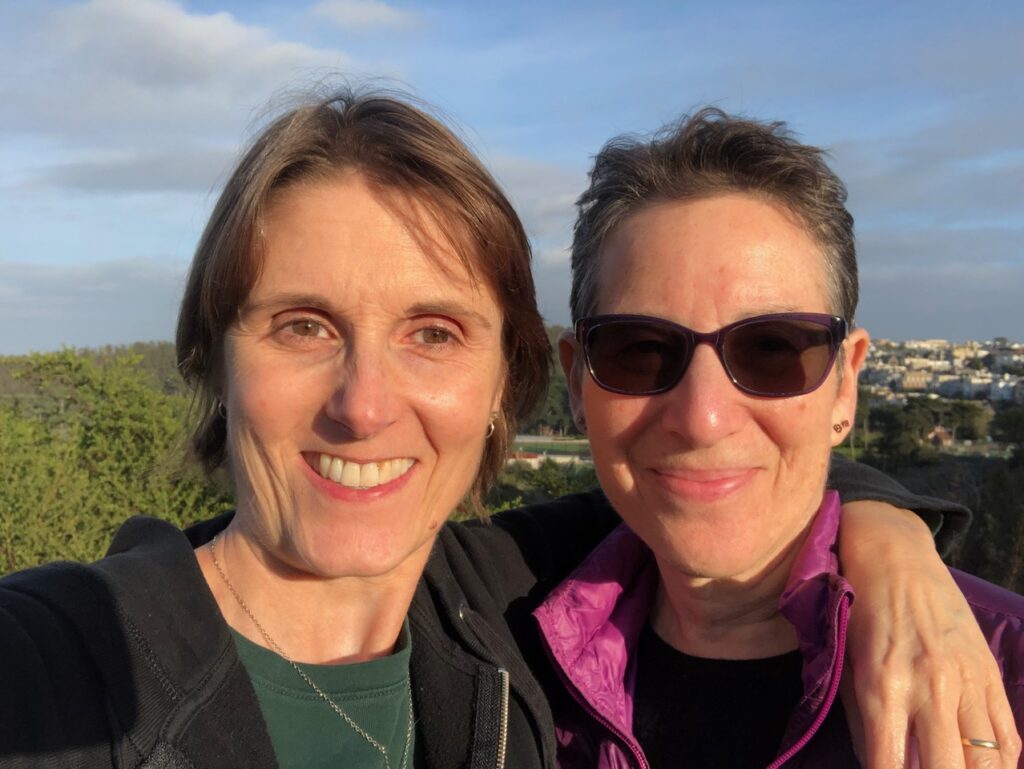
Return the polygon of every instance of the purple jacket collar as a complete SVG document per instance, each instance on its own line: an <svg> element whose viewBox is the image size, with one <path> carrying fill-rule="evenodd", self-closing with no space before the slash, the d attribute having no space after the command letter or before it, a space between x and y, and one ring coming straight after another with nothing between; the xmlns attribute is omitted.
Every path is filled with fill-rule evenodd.
<svg viewBox="0 0 1024 769"><path fill-rule="evenodd" d="M560 749L560 765L614 769L649 766L631 730L636 665L632 655L653 603L658 579L656 562L647 546L624 524L612 532L573 573L534 612L551 659L564 684L592 721L572 723L555 713ZM779 767L805 746L820 726L836 698L842 668L848 610L853 594L848 583L838 575L838 561L835 550L840 508L837 493L828 491L793 566L779 605L781 613L795 626L803 659L804 696L790 720L781 751L772 767Z"/></svg>

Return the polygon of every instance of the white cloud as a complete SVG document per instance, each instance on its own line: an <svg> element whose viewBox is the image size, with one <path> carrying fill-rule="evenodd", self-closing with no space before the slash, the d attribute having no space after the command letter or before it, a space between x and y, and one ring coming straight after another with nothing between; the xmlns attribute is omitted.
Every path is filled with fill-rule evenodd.
<svg viewBox="0 0 1024 769"><path fill-rule="evenodd" d="M37 174L35 182L61 189L69 189L93 192L211 192L224 177L237 156L237 149L190 146L156 152L114 152L89 160L68 162L46 168Z"/></svg>
<svg viewBox="0 0 1024 769"><path fill-rule="evenodd" d="M380 0L325 0L312 7L313 13L329 20L343 30L356 31L365 31L378 28L405 28L418 25L419 19L417 15L409 11L396 8Z"/></svg>
<svg viewBox="0 0 1024 769"><path fill-rule="evenodd" d="M861 284L862 300L859 321L875 336L899 339L916 338L944 338L956 341L971 339L990 339L1000 335L1019 340L1024 323L1024 305L1020 300L1019 286L1024 285L1024 267L1018 264L976 265L967 262L931 271L914 268L880 271L866 270Z"/></svg>
<svg viewBox="0 0 1024 769"><path fill-rule="evenodd" d="M1017 338L1024 325L1024 304L1020 300L1020 289L1024 282L1024 231L1013 228L947 229L937 227L917 230L896 229L870 230L859 235L861 282L861 307L858 318L874 335L893 338L936 337L955 339L987 339L1001 335Z"/></svg>
<svg viewBox="0 0 1024 769"><path fill-rule="evenodd" d="M530 236L545 254L551 256L571 239L571 229L575 214L574 202L584 188L586 183L586 174L572 169L525 159L505 156L496 159L490 165L491 171L505 190L523 221ZM565 262L564 255L557 260Z"/></svg>
<svg viewBox="0 0 1024 769"><path fill-rule="evenodd" d="M74 266L43 265L21 262L0 262L0 356L58 349L62 346L89 347L173 338L177 308L184 283L185 265L167 260L149 259L129 259Z"/></svg>
<svg viewBox="0 0 1024 769"><path fill-rule="evenodd" d="M572 238L572 226L575 216L575 201L586 185L587 177L582 170L517 157L503 156L490 162L490 168L505 190L521 218L534 248L533 270L539 308L548 324L568 325L569 320L568 303L570 288L569 246Z"/></svg>
<svg viewBox="0 0 1024 769"><path fill-rule="evenodd" d="M17 34L18 44L0 48L0 100L6 107L0 114L0 131L48 136L62 142L86 142L118 146L126 139L144 143L185 136L206 137L229 131L234 138L257 106L282 87L312 73L352 68L352 60L343 53L276 39L267 29L242 23L227 13L193 14L170 0L90 0L84 3L39 10Z"/></svg>

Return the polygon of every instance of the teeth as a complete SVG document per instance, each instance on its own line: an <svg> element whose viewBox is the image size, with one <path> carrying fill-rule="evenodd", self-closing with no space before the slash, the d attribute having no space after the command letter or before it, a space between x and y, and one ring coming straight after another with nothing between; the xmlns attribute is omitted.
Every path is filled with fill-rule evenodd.
<svg viewBox="0 0 1024 769"><path fill-rule="evenodd" d="M345 486L356 487L360 486L361 474L361 468L357 463L351 462L344 462L344 466L340 483Z"/></svg>
<svg viewBox="0 0 1024 769"><path fill-rule="evenodd" d="M370 488L384 484L406 473L414 465L414 460L407 458L392 459L364 464L348 461L326 454L319 454L319 469L322 477L350 488Z"/></svg>
<svg viewBox="0 0 1024 769"><path fill-rule="evenodd" d="M342 480L343 474L343 461L337 458L333 458L331 464L329 475L329 479L339 484Z"/></svg>

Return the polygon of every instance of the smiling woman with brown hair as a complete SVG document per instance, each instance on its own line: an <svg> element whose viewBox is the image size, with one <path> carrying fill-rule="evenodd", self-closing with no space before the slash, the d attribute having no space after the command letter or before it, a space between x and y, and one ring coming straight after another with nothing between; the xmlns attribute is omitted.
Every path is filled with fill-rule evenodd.
<svg viewBox="0 0 1024 769"><path fill-rule="evenodd" d="M549 346L535 301L528 240L507 199L479 162L446 127L407 102L387 95L343 92L286 112L261 133L230 176L199 244L182 304L177 343L180 369L199 395L194 451L209 471L224 467L237 494L237 511L182 532L156 519L133 518L117 533L107 557L93 565L57 564L8 576L0 590L0 767L46 766L246 769L336 766L436 769L553 767L557 742L548 701L523 656L538 651L529 610L619 522L599 494L583 495L469 524L445 523L452 510L475 505L503 464L515 427L547 387ZM913 497L871 471L846 464L837 485L857 498L872 496L903 506L949 510L940 503ZM948 670L966 669L965 697L991 664L968 628L927 658L956 657ZM924 526L875 524L872 512L865 518L899 547L919 548L926 576L937 568ZM851 562L872 573L865 591L884 583L886 552ZM909 714L899 707L868 724L876 730L905 729ZM933 709L954 713L962 690L954 685ZM925 636L951 620L913 613ZM905 666L921 648L908 640L893 654ZM877 595L894 616L902 615L904 596ZM891 637L883 623L866 635L866 649ZM941 586L925 592L945 609L951 593ZM868 653L857 664L877 671L880 665Z"/></svg>

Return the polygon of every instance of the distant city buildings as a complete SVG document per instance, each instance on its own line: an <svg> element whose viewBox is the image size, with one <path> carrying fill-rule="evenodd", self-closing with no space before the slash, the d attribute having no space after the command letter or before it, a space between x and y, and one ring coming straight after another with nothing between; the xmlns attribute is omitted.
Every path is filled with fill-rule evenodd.
<svg viewBox="0 0 1024 769"><path fill-rule="evenodd" d="M960 344L941 339L894 341L883 339L874 339L860 379L874 397L886 400L905 400L906 394L926 394L951 399L985 400L992 403L1013 402L1024 404L1024 344L1000 337L987 342L972 341Z"/></svg>

